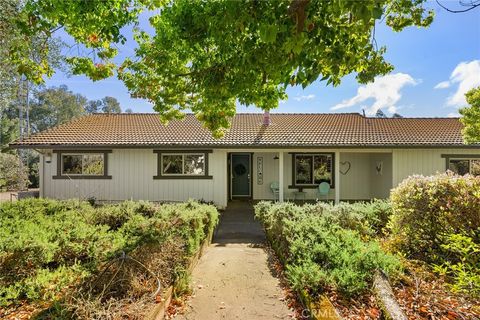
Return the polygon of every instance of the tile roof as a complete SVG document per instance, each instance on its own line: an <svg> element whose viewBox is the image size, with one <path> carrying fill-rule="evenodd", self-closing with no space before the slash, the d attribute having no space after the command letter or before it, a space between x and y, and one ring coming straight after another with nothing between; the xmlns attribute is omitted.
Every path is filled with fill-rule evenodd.
<svg viewBox="0 0 480 320"><path fill-rule="evenodd" d="M185 119L172 121L166 126L162 124L157 114L95 114L81 117L70 122L33 135L23 140L12 143L13 147L27 148L58 147L173 147L177 146L188 147L403 147L464 147L461 133L462 125L458 118L368 118L357 113L341 114L287 114L271 113L271 122L269 126L262 125L263 114L237 114L233 119L231 128L222 139L214 139L211 135L192 114L186 115Z"/></svg>

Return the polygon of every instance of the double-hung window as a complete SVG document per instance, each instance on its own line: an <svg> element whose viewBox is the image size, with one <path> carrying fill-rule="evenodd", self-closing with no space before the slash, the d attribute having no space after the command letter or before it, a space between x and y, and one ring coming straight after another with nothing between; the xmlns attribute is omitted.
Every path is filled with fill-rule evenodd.
<svg viewBox="0 0 480 320"><path fill-rule="evenodd" d="M333 154L327 153L309 153L307 154L293 154L293 182L294 186L305 187L314 187L323 182L328 182L333 188Z"/></svg>

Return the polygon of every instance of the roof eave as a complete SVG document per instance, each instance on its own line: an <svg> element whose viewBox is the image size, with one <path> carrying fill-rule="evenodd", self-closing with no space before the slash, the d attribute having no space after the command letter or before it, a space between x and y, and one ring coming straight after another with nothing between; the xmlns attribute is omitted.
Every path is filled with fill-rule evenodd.
<svg viewBox="0 0 480 320"><path fill-rule="evenodd" d="M448 148L459 149L480 149L480 144L391 144L306 144L302 145L298 144L29 144L15 143L8 145L14 149L58 149L81 150L104 149L153 149L164 148L179 149L183 148L194 149L226 149L230 148L247 149L267 149L272 148L290 149L295 148L316 149L320 148L351 149L362 149L366 148L377 149L381 148L396 149L417 149L421 148L438 149Z"/></svg>

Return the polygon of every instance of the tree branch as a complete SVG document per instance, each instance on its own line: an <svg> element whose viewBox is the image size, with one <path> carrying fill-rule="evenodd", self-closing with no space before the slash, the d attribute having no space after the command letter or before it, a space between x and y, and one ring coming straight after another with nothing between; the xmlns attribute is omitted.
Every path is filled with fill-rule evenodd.
<svg viewBox="0 0 480 320"><path fill-rule="evenodd" d="M445 6L441 4L439 0L436 0L436 2L440 7L449 12L454 13L462 13L467 12L474 9L478 7L480 7L480 2L476 3L475 4L472 0L471 4L461 4L464 6L470 6L466 9L458 10L454 10L450 9Z"/></svg>

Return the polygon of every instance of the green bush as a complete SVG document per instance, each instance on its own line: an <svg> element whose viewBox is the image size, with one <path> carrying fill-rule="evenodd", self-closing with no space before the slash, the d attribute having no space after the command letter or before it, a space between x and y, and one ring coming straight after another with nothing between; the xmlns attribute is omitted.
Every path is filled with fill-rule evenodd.
<svg viewBox="0 0 480 320"><path fill-rule="evenodd" d="M86 202L70 201L59 201L43 199L28 199L0 205L0 281L0 305L8 305L21 298L33 300L50 300L62 293L68 287L97 272L98 268L109 259L123 252L131 252L140 247L149 244L161 244L166 241L182 241L185 256L193 253L218 222L218 212L214 207L193 202L178 204L167 204L156 207L150 203L128 201L118 205L111 205L95 208Z"/></svg>
<svg viewBox="0 0 480 320"><path fill-rule="evenodd" d="M423 260L429 262L436 262L449 258L443 255L442 245L446 236L453 234L473 235L477 244L480 239L478 231L480 227L480 177L466 176L460 176L448 173L428 177L416 176L408 178L392 191L391 198L394 213L390 225L396 246L409 257Z"/></svg>
<svg viewBox="0 0 480 320"><path fill-rule="evenodd" d="M449 276L454 280L452 286L453 291L467 293L473 296L480 297L480 244L474 242L473 238L464 235L456 234L451 234L445 238L445 243L441 245L443 251L449 255L450 259L445 261L440 265L435 265L434 270L441 274Z"/></svg>
<svg viewBox="0 0 480 320"><path fill-rule="evenodd" d="M397 273L400 269L400 262L392 256L383 252L377 242L371 239L383 228L385 216L389 215L388 205L380 205L378 201L371 204L342 204L335 206L323 203L312 205L297 206L291 203L275 204L267 202L260 202L255 208L257 218L263 222L270 240L278 253L286 264L287 276L294 289L302 290L306 289L313 293L319 292L326 286L332 286L349 295L358 293L369 287L375 270L380 269L389 274Z"/></svg>
<svg viewBox="0 0 480 320"><path fill-rule="evenodd" d="M391 221L392 239L393 247L399 250L407 257L424 261L434 266L436 271L449 276L453 281L452 288L456 291L462 291L479 296L480 290L480 177L468 176L459 176L452 173L446 173L429 177L415 176L408 178L392 191L393 216Z"/></svg>
<svg viewBox="0 0 480 320"><path fill-rule="evenodd" d="M23 190L28 187L28 167L20 166L20 160L18 156L6 153L0 153L0 191L5 190L9 191L12 190Z"/></svg>

